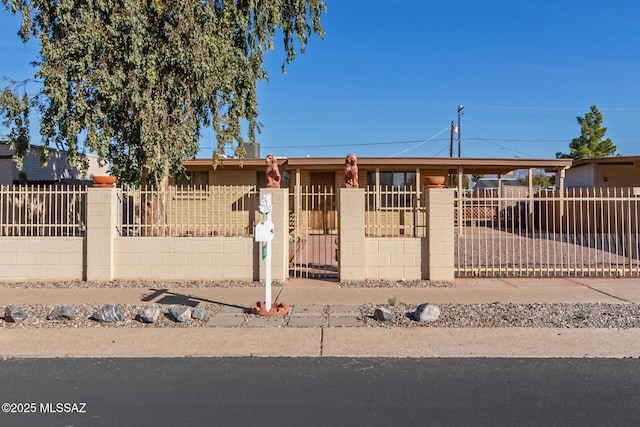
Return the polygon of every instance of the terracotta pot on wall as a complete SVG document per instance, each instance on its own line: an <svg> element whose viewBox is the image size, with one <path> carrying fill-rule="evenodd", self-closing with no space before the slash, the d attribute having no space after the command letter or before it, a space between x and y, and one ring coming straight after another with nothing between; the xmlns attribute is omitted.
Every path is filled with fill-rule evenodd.
<svg viewBox="0 0 640 427"><path fill-rule="evenodd" d="M444 186L445 178L444 176L424 176L423 179L423 184L425 187L432 188L441 188Z"/></svg>
<svg viewBox="0 0 640 427"><path fill-rule="evenodd" d="M93 176L93 187L96 188L108 188L113 187L115 186L116 178L115 176Z"/></svg>

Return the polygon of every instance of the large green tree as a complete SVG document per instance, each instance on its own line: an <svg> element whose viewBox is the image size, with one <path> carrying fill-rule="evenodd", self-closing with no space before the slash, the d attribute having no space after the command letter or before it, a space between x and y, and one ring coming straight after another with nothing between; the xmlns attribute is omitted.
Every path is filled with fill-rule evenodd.
<svg viewBox="0 0 640 427"><path fill-rule="evenodd" d="M608 128L602 127L603 117L596 105L590 107L590 112L586 113L584 117L577 117L577 121L581 129L580 137L573 139L570 144L570 154L560 152L556 153L556 158L570 158L577 159L607 157L614 156L616 152L616 147L610 138L603 139Z"/></svg>
<svg viewBox="0 0 640 427"><path fill-rule="evenodd" d="M276 35L283 38L286 64L293 61L298 51L303 52L312 33L324 36L320 20L326 6L321 0L1 0L8 11L22 14L22 25L19 34L25 42L34 36L40 44L40 54L35 63L35 80L42 85L35 96L24 96L23 85L7 86L0 97L0 111L10 132L10 140L18 159L27 152L30 140L28 119L31 108L38 109L45 157L49 146L62 146L69 151L69 163L82 166L82 149L97 153L101 160L112 165L114 174L123 182L161 185L170 175L182 171L180 160L196 156L201 128L212 126L218 140L213 156L214 165L226 149L232 147L238 157L244 157L246 143L253 142L259 129L256 83L268 77L263 60L264 52L273 48Z"/></svg>

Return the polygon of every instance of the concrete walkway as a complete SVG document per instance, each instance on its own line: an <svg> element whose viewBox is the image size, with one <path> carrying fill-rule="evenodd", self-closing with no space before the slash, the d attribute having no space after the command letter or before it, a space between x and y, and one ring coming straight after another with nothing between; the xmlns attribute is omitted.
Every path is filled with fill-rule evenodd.
<svg viewBox="0 0 640 427"><path fill-rule="evenodd" d="M453 288L341 288L337 283L297 279L273 288L274 297L293 306L289 327L283 328L277 319L255 318L252 327L237 327L239 314L253 303L264 299L264 288L186 288L164 289L136 288L114 289L0 289L0 306L27 304L179 304L189 300L223 303L224 309L210 320L206 327L182 328L112 328L56 329L0 328L0 357L221 357L225 356L362 357L640 357L640 329L476 328L359 328L354 313L361 304L387 304L391 297L406 304L435 303L532 303L575 302L640 303L640 279L548 279L457 279ZM329 322L322 322L322 306L330 306Z"/></svg>

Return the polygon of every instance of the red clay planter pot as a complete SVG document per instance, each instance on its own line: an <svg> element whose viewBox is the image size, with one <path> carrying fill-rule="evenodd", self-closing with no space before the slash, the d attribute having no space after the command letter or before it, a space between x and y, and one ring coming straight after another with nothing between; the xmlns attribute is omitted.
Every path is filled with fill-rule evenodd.
<svg viewBox="0 0 640 427"><path fill-rule="evenodd" d="M116 178L115 176L93 176L93 187L102 188L108 188L113 187L115 186Z"/></svg>
<svg viewBox="0 0 640 427"><path fill-rule="evenodd" d="M445 177L443 176L424 176L423 179L423 185L429 188L442 188L445 182Z"/></svg>

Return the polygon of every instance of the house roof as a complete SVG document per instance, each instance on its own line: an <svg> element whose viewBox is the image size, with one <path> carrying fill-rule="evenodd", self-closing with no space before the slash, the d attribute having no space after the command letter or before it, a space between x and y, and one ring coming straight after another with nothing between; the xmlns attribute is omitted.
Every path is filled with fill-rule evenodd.
<svg viewBox="0 0 640 427"><path fill-rule="evenodd" d="M633 165L640 168L640 156L616 156L614 157L594 158L582 159L573 161L573 167L577 167L586 165L590 164L605 165Z"/></svg>
<svg viewBox="0 0 640 427"><path fill-rule="evenodd" d="M458 166L462 167L464 173L472 173L485 174L494 173L505 174L520 169L541 168L548 172L552 172L571 167L573 159L537 159L507 158L503 159L489 158L398 157L364 157L358 156L358 163L360 167L369 169L376 168L383 170L399 170L399 168L418 168L431 171L435 174L441 174L456 173ZM297 169L334 170L344 168L344 157L323 157L305 158L278 158L278 164L281 169ZM246 158L242 162L238 159L223 159L220 168L234 168L261 169L265 167L265 159ZM212 159L196 159L194 160L183 161L183 165L192 170L206 170L212 168Z"/></svg>

